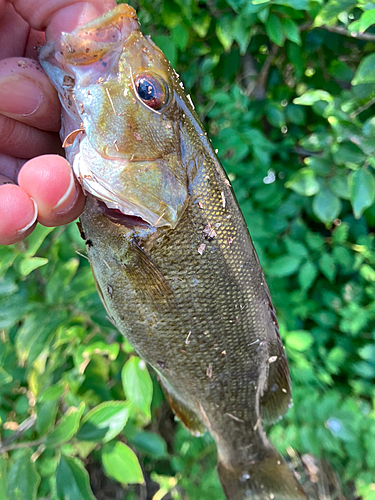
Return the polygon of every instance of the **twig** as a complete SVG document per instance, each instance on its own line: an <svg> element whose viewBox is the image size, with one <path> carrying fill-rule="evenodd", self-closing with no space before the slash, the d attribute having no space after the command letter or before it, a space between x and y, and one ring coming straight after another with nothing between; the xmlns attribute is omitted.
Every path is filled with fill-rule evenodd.
<svg viewBox="0 0 375 500"><path fill-rule="evenodd" d="M324 29L330 32L335 33L352 38L368 41L375 41L375 34L367 33L353 32L349 32L346 28L339 26L331 26L321 25L323 26L319 26L316 28Z"/></svg>
<svg viewBox="0 0 375 500"><path fill-rule="evenodd" d="M367 33L355 32L351 32L342 26L329 26L325 25L317 26L313 26L313 22L309 21L299 26L299 31L304 31L312 29L323 29L327 31L345 36L352 38L368 41L375 41L375 34Z"/></svg>
<svg viewBox="0 0 375 500"><path fill-rule="evenodd" d="M361 113L369 108L374 104L375 104L375 96L368 101L368 102L358 108L349 115L351 119L353 119L359 115Z"/></svg>
<svg viewBox="0 0 375 500"><path fill-rule="evenodd" d="M267 80L271 65L278 52L279 48L275 43L271 49L269 54L266 59L261 69L255 86L250 93L250 95L253 95L256 100L261 100L265 97L266 87Z"/></svg>
<svg viewBox="0 0 375 500"><path fill-rule="evenodd" d="M41 438L41 439L33 441L27 442L17 443L6 446L1 446L0 449L0 454L13 450L18 449L27 448L33 446L38 446L44 443L45 438Z"/></svg>
<svg viewBox="0 0 375 500"><path fill-rule="evenodd" d="M20 447L17 445L11 445L14 441L23 436L28 430L34 426L36 419L36 414L33 414L19 425L17 429L12 436L3 441L0 445L0 453L3 453L11 449L16 449L11 446ZM23 444L25 443L20 443Z"/></svg>

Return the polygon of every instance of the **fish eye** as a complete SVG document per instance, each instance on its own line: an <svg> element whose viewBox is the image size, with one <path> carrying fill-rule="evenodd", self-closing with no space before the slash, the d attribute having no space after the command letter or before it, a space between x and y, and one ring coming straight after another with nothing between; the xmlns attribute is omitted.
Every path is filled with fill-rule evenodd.
<svg viewBox="0 0 375 500"><path fill-rule="evenodd" d="M135 82L135 87L141 100L149 107L155 110L159 110L164 107L168 99L168 89L166 85L161 78L148 74L141 74L136 77Z"/></svg>

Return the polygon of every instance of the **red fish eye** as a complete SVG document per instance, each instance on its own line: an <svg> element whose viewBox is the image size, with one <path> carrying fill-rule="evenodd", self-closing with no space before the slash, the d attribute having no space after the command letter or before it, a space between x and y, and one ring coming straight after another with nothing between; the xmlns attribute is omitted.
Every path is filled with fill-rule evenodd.
<svg viewBox="0 0 375 500"><path fill-rule="evenodd" d="M147 74L143 74L136 77L135 82L135 86L139 96L145 104L149 107L153 109L158 110L164 107L168 99L168 90L166 84L159 78L152 75Z"/></svg>

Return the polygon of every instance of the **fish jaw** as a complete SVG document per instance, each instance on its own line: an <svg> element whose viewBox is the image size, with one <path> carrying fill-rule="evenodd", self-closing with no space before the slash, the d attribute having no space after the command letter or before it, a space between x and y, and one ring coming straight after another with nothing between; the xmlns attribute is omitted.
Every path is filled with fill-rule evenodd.
<svg viewBox="0 0 375 500"><path fill-rule="evenodd" d="M161 52L151 41L140 32L135 10L124 4L98 19L69 33L63 33L60 40L50 42L40 50L39 58L43 67L58 91L63 110L61 136L67 157L85 193L96 197L106 204L108 208L117 210L126 215L138 217L154 227L168 226L174 228L185 210L188 200L186 176L177 151L179 142L178 131L168 116L146 108L137 95L134 83L135 75L151 69L147 54L154 52L159 56ZM168 81L171 70L163 55L164 65L153 69L156 74L166 73L164 80Z"/></svg>
<svg viewBox="0 0 375 500"><path fill-rule="evenodd" d="M74 98L74 88L76 84L76 80L80 79L80 86L83 78L95 81L103 75L103 58L110 49L113 54L115 46L121 52L123 43L131 34L135 30L140 29L134 9L127 5L122 4L102 17L76 29L71 33L62 33L59 39L51 41L39 49L39 59L43 68L58 91L64 112L73 120L66 120L64 115L65 127L62 131L63 139L76 128L82 120Z"/></svg>

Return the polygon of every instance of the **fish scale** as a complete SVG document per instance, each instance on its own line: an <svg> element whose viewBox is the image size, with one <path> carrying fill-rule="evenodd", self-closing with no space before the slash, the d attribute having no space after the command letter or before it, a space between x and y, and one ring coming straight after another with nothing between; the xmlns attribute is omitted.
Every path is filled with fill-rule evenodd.
<svg viewBox="0 0 375 500"><path fill-rule="evenodd" d="M62 137L73 138L66 150L77 176L84 184L87 196L86 206L80 220L81 230L100 295L112 320L136 350L158 373L167 398L177 416L196 435L207 429L216 441L218 452L218 473L228 500L302 500L306 497L294 476L265 435L262 419L268 422L276 420L287 410L291 400L289 370L268 288L244 220L225 174L188 97L162 52L139 31L134 9L122 4L114 11L44 47L40 54L41 63L58 90L68 120L63 120ZM135 82L139 76L151 91L138 96ZM155 80L166 93L160 101L152 92ZM61 84L69 79L69 89ZM148 104L149 93L154 100ZM72 123L80 132L75 134Z"/></svg>

